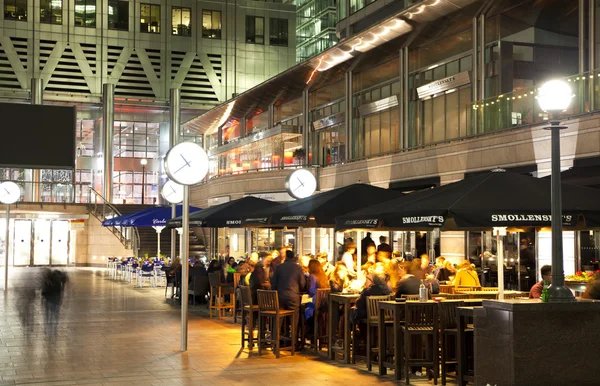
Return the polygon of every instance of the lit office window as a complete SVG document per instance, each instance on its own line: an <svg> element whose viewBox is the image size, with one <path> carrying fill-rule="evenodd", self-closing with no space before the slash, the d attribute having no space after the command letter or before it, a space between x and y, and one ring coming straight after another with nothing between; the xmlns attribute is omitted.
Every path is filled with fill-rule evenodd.
<svg viewBox="0 0 600 386"><path fill-rule="evenodd" d="M270 18L270 45L275 46L288 46L288 20L286 19Z"/></svg>
<svg viewBox="0 0 600 386"><path fill-rule="evenodd" d="M150 33L160 33L160 5L148 4L142 3L141 5L140 18L140 31Z"/></svg>
<svg viewBox="0 0 600 386"><path fill-rule="evenodd" d="M96 26L96 0L75 0L75 26L95 28Z"/></svg>
<svg viewBox="0 0 600 386"><path fill-rule="evenodd" d="M217 39L221 39L221 12L217 11L203 10L202 17L202 34L203 38Z"/></svg>
<svg viewBox="0 0 600 386"><path fill-rule="evenodd" d="M10 20L27 21L27 0L4 0L4 18Z"/></svg>
<svg viewBox="0 0 600 386"><path fill-rule="evenodd" d="M264 17L249 16L249 14L246 18L246 43L260 44L264 44Z"/></svg>
<svg viewBox="0 0 600 386"><path fill-rule="evenodd" d="M118 30L129 31L129 1L123 0L109 0L108 7L108 29Z"/></svg>
<svg viewBox="0 0 600 386"><path fill-rule="evenodd" d="M172 34L180 36L191 36L191 8L172 7Z"/></svg>
<svg viewBox="0 0 600 386"><path fill-rule="evenodd" d="M40 23L57 24L62 24L62 0L40 0Z"/></svg>

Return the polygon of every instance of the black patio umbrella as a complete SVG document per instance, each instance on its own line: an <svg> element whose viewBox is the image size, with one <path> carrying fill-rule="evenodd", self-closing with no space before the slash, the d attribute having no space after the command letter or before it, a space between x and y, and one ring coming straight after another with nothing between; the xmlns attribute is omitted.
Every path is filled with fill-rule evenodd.
<svg viewBox="0 0 600 386"><path fill-rule="evenodd" d="M452 229L489 229L495 227L543 227L551 225L551 181L499 170L429 190L417 192L381 205L377 205L336 218L336 230L356 228L375 228L415 230L426 230L435 228ZM580 226L595 228L600 226L600 190L564 184L562 184L563 225L571 227Z"/></svg>
<svg viewBox="0 0 600 386"><path fill-rule="evenodd" d="M400 192L381 188L366 184L355 184L338 188L295 201L284 203L279 206L263 211L257 211L244 218L244 226L297 227L334 227L336 217L361 208L377 203L385 202L404 195Z"/></svg>
<svg viewBox="0 0 600 386"><path fill-rule="evenodd" d="M275 202L254 197L250 196L235 200L208 208L191 214L189 222L190 226L220 228L226 227L235 228L241 228L242 218L254 211L261 210L267 210L280 204ZM182 217L177 217L167 221L167 227L172 228L177 228L182 226Z"/></svg>

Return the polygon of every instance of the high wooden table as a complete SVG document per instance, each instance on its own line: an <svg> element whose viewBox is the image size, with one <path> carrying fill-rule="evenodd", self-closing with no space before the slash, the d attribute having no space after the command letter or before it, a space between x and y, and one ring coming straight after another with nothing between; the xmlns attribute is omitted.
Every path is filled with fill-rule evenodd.
<svg viewBox="0 0 600 386"><path fill-rule="evenodd" d="M498 291L457 291L456 294L461 294L468 295L470 299L496 299L498 295ZM526 292L509 290L505 290L504 293L506 295L523 295L524 297L528 297L528 293Z"/></svg>
<svg viewBox="0 0 600 386"><path fill-rule="evenodd" d="M349 365L351 361L350 352L350 326L349 317L350 309L359 297L359 294L349 294L334 293L329 294L328 303L328 320L327 324L328 340L328 354L330 359L335 359L335 353L336 349L333 348L335 341L339 316L339 306L343 306L344 332L343 336L344 344L342 351L345 363Z"/></svg>

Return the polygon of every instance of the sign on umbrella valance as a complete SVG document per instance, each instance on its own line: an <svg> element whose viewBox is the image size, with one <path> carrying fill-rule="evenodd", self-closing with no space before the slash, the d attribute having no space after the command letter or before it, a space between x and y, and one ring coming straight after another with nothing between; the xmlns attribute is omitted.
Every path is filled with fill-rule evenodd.
<svg viewBox="0 0 600 386"><path fill-rule="evenodd" d="M366 184L355 184L338 188L311 196L306 198L284 203L277 207L263 212L257 211L244 219L244 226L251 226L270 225L276 227L333 227L335 223L335 217L345 214L351 211L377 203L385 202L403 196L401 192L381 188Z"/></svg>
<svg viewBox="0 0 600 386"><path fill-rule="evenodd" d="M435 228L454 229L490 229L494 227L545 227L551 225L550 179L540 179L519 174L501 171L495 171L429 190L417 192L382 205L377 205L336 218L336 226L338 230L357 228L374 228L423 230ZM582 223L589 228L600 227L600 191L588 188L562 184L563 225L573 227Z"/></svg>
<svg viewBox="0 0 600 386"><path fill-rule="evenodd" d="M249 196L218 205L208 208L190 215L189 226L222 228L223 227L238 228L242 226L242 218L255 211L266 210L281 204L275 202L254 197ZM182 218L178 217L171 220L167 221L167 227L172 228L178 228L182 226Z"/></svg>
<svg viewBox="0 0 600 386"><path fill-rule="evenodd" d="M121 226L133 226L137 227L158 226L166 226L167 221L172 218L172 207L161 207L157 210L149 211L143 211L129 217L121 222ZM176 215L181 217L182 211L182 205L178 205L176 208ZM190 206L189 210L192 214L199 211L202 209L196 207Z"/></svg>

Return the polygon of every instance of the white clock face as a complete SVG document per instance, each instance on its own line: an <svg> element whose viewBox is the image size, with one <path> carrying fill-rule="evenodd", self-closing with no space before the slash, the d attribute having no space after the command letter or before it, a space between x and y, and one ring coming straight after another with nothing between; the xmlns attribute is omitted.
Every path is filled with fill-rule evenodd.
<svg viewBox="0 0 600 386"><path fill-rule="evenodd" d="M316 179L312 172L306 169L301 169L293 171L287 178L285 186L289 194L298 199L308 197L314 194L316 190L317 184Z"/></svg>
<svg viewBox="0 0 600 386"><path fill-rule="evenodd" d="M162 189L161 194L164 199L173 204L177 204L183 202L184 189L183 185L177 183L169 179L165 184Z"/></svg>
<svg viewBox="0 0 600 386"><path fill-rule="evenodd" d="M0 184L0 202L7 204L12 204L16 202L20 199L21 193L20 187L16 183L9 181L5 181Z"/></svg>
<svg viewBox="0 0 600 386"><path fill-rule="evenodd" d="M197 144L190 142L183 142L178 144L169 150L165 158L165 170L170 179L182 185L193 185L202 181L208 172L208 157L205 151Z"/></svg>

